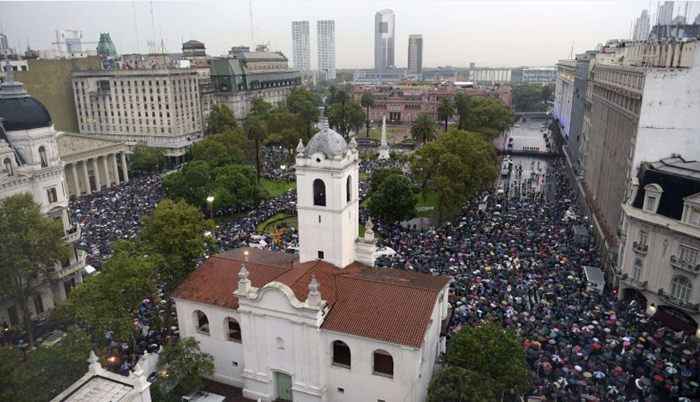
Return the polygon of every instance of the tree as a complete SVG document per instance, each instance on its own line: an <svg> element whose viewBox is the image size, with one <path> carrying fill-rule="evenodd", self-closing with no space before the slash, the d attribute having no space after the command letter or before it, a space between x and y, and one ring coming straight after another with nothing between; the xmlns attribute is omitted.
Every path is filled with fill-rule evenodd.
<svg viewBox="0 0 700 402"><path fill-rule="evenodd" d="M435 134L436 126L435 122L431 116L427 114L420 114L413 123L411 129L411 133L413 137L416 142L424 144L431 141L435 138Z"/></svg>
<svg viewBox="0 0 700 402"><path fill-rule="evenodd" d="M371 214L385 222L390 223L407 220L415 216L416 196L415 188L412 182L406 177L402 175L390 175L384 180L376 191L372 193L368 203L368 208Z"/></svg>
<svg viewBox="0 0 700 402"><path fill-rule="evenodd" d="M234 130L208 136L204 139L192 145L192 161L205 161L214 167L235 163L240 163L246 160L245 153L248 146L248 141L240 130Z"/></svg>
<svg viewBox="0 0 700 402"><path fill-rule="evenodd" d="M240 210L253 207L263 196L263 190L256 179L255 170L249 166L239 165L227 165L216 170L215 174L214 189L214 209L218 209L231 208L235 210Z"/></svg>
<svg viewBox="0 0 700 402"><path fill-rule="evenodd" d="M43 215L38 204L34 202L31 194L25 193L11 196L0 201L0 281L0 294L11 297L19 308L24 328L28 336L30 347L34 344L29 303L61 262L69 258L70 251L63 239L64 233L62 222Z"/></svg>
<svg viewBox="0 0 700 402"><path fill-rule="evenodd" d="M415 152L411 161L413 173L420 187L420 192L434 192L438 197L438 220L440 221L458 211L470 197L491 184L498 174L496 153L493 144L480 134L453 129L444 134L437 139L425 145Z"/></svg>
<svg viewBox="0 0 700 402"><path fill-rule="evenodd" d="M133 322L139 305L145 298L154 298L158 291L158 270L165 265L161 256L148 253L134 242L123 241L116 243L114 255L104 265L99 274L88 278L71 292L66 308L67 314L77 321L88 326L96 337L102 337L106 331L112 331L115 339L131 342L133 346L135 329Z"/></svg>
<svg viewBox="0 0 700 402"><path fill-rule="evenodd" d="M158 366L159 370L167 374L162 380L163 385L159 385L160 392L170 395L174 395L178 397L200 390L204 384L204 378L212 375L214 371L214 360L212 356L206 353L200 352L199 343L196 339L190 337L178 340L176 343L165 346L159 357Z"/></svg>
<svg viewBox="0 0 700 402"><path fill-rule="evenodd" d="M475 372L459 367L445 367L438 371L433 377L428 389L428 402L495 402L499 400L493 390L493 386L489 378L482 376Z"/></svg>
<svg viewBox="0 0 700 402"><path fill-rule="evenodd" d="M375 102L374 97L371 93L367 92L362 95L360 103L366 110L366 137L369 138L370 124L370 108L374 106Z"/></svg>
<svg viewBox="0 0 700 402"><path fill-rule="evenodd" d="M284 128L280 133L274 133L270 134L267 140L267 144L276 144L282 146L288 153L289 158L291 161L293 156L297 145L302 137L296 129L292 128Z"/></svg>
<svg viewBox="0 0 700 402"><path fill-rule="evenodd" d="M554 96L555 88L554 84L547 84L543 86L542 91L542 97L545 102L550 102L554 100Z"/></svg>
<svg viewBox="0 0 700 402"><path fill-rule="evenodd" d="M507 394L519 396L528 390L529 384L529 371L526 364L525 353L517 336L510 330L506 330L498 324L491 322L486 322L478 326L468 326L453 336L448 345L445 361L448 366L461 368L476 373L485 379L482 385L484 394L491 393L497 395L500 399Z"/></svg>
<svg viewBox="0 0 700 402"><path fill-rule="evenodd" d="M166 166L166 158L163 150L158 148L154 148L138 145L135 148L133 153L130 158L129 168L134 172L145 174L158 172Z"/></svg>
<svg viewBox="0 0 700 402"><path fill-rule="evenodd" d="M292 90L287 98L287 105L290 112L296 114L303 124L304 139L308 141L311 138L314 124L319 120L320 112L318 107L320 103L317 97L309 91L303 88L297 87Z"/></svg>
<svg viewBox="0 0 700 402"><path fill-rule="evenodd" d="M490 97L472 97L470 100L470 110L473 116L467 122L467 127L464 129L482 132L489 134L493 138L509 127L513 121L513 116L511 110L503 104L500 100Z"/></svg>
<svg viewBox="0 0 700 402"><path fill-rule="evenodd" d="M333 103L329 108L327 114L329 125L345 137L347 137L351 129L357 131L360 129L365 122L365 114L361 107L358 103L349 101Z"/></svg>
<svg viewBox="0 0 700 402"><path fill-rule="evenodd" d="M207 134L217 134L238 129L238 124L231 110L226 106L222 104L214 105L207 118Z"/></svg>
<svg viewBox="0 0 700 402"><path fill-rule="evenodd" d="M266 121L270 114L274 108L272 104L266 101L262 98L257 98L253 100L253 101L249 115L252 114L257 116L261 118Z"/></svg>
<svg viewBox="0 0 700 402"><path fill-rule="evenodd" d="M206 198L212 194L213 174L211 166L206 162L201 160L197 160L188 163L183 167L181 171L172 173L164 178L163 185L166 194L169 198L185 200L192 205L202 208L206 207Z"/></svg>
<svg viewBox="0 0 700 402"><path fill-rule="evenodd" d="M386 178L392 175L403 175L403 173L400 169L396 168L384 168L380 169L376 169L372 174L370 181L370 187L369 189L370 193L377 191Z"/></svg>
<svg viewBox="0 0 700 402"><path fill-rule="evenodd" d="M446 132L448 128L448 124L449 120L455 113L455 109L452 103L448 97L443 97L445 98L441 98L439 104L437 108L438 119L444 122L444 131Z"/></svg>
<svg viewBox="0 0 700 402"><path fill-rule="evenodd" d="M175 202L167 198L158 203L152 213L143 220L140 238L147 249L152 250L165 258L166 264L160 270L160 279L165 285L166 292L172 290L190 273L194 270L197 259L202 257L211 246L211 238L204 233L213 229L215 224L205 218L199 209L182 201Z"/></svg>
<svg viewBox="0 0 700 402"><path fill-rule="evenodd" d="M259 180L262 170L261 161L260 148L267 134L266 120L262 117L262 114L254 114L250 113L246 118L244 122L244 130L249 140L251 140L254 144L256 175Z"/></svg>
<svg viewBox="0 0 700 402"><path fill-rule="evenodd" d="M455 95L454 100L455 110L459 118L458 123L458 129L463 130L467 129L467 121L471 116L469 108L470 108L470 98L466 96L463 92L460 92Z"/></svg>

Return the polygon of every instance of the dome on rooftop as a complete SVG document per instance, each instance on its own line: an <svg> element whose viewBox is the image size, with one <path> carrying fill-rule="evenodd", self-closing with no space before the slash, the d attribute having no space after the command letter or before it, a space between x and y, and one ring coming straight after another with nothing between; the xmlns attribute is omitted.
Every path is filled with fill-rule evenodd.
<svg viewBox="0 0 700 402"><path fill-rule="evenodd" d="M14 81L12 73L6 69L7 77L6 81L0 84L0 118L6 131L25 130L46 127L50 127L52 124L51 116L45 106L40 102L28 94L20 82Z"/></svg>
<svg viewBox="0 0 700 402"><path fill-rule="evenodd" d="M331 158L345 155L348 150L348 145L343 136L330 128L322 122L321 126L321 130L312 137L305 148L305 153L307 156L311 156L316 153L320 153L324 154L326 158Z"/></svg>

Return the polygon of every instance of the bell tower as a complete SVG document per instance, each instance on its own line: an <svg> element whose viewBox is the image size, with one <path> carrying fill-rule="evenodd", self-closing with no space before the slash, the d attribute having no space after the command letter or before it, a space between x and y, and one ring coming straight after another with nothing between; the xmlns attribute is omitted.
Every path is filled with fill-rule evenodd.
<svg viewBox="0 0 700 402"><path fill-rule="evenodd" d="M300 250L300 263L322 259L340 268L344 268L355 261L355 242L359 234L359 159L356 142L352 138L349 145L342 136L328 127L327 121L322 118L319 132L312 137L305 147L301 141L297 147L296 164L297 204Z"/></svg>

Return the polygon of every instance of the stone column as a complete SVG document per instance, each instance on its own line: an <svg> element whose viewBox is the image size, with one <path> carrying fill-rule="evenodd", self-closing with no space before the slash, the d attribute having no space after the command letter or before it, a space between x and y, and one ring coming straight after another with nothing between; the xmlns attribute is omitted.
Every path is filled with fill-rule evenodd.
<svg viewBox="0 0 700 402"><path fill-rule="evenodd" d="M83 170L83 174L85 183L85 193L87 194L91 194L91 188L89 178L88 167L87 162L88 164L88 160L87 159L82 161Z"/></svg>
<svg viewBox="0 0 700 402"><path fill-rule="evenodd" d="M78 173L77 172L76 163L75 161L71 163L71 177L73 181L74 185L74 194L76 198L80 197L81 193L79 179Z"/></svg>
<svg viewBox="0 0 700 402"><path fill-rule="evenodd" d="M110 173L109 175L110 170L108 167L107 155L103 155L102 157L103 167L105 174L105 178L107 187L110 187L113 182L110 178Z"/></svg>
<svg viewBox="0 0 700 402"><path fill-rule="evenodd" d="M121 152L121 161L124 177L124 182L129 182L128 170L126 156L125 157L125 152Z"/></svg>
<svg viewBox="0 0 700 402"><path fill-rule="evenodd" d="M97 157L92 159L92 163L94 168L94 172L96 187L96 191L100 192L101 188L101 181L99 173L99 169Z"/></svg>
<svg viewBox="0 0 700 402"><path fill-rule="evenodd" d="M119 172L117 162L117 158L116 154L110 154L110 155L112 162L115 175L115 184L120 184Z"/></svg>

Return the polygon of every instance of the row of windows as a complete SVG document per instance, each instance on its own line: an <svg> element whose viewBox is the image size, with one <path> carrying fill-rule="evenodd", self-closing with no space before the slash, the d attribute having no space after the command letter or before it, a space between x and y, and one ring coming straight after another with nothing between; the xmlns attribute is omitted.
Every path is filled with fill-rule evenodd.
<svg viewBox="0 0 700 402"><path fill-rule="evenodd" d="M373 352L373 374L391 377L393 377L394 371L393 357L386 351L379 349ZM352 365L352 356L351 351L348 345L340 340L337 340L332 343L332 364L336 366L351 369ZM227 340L240 343L242 342L242 334L240 325L236 319L228 317L224 321L224 328L226 331ZM194 315L196 326L196 331L202 334L210 335L210 324L206 314L199 310L195 310Z"/></svg>

